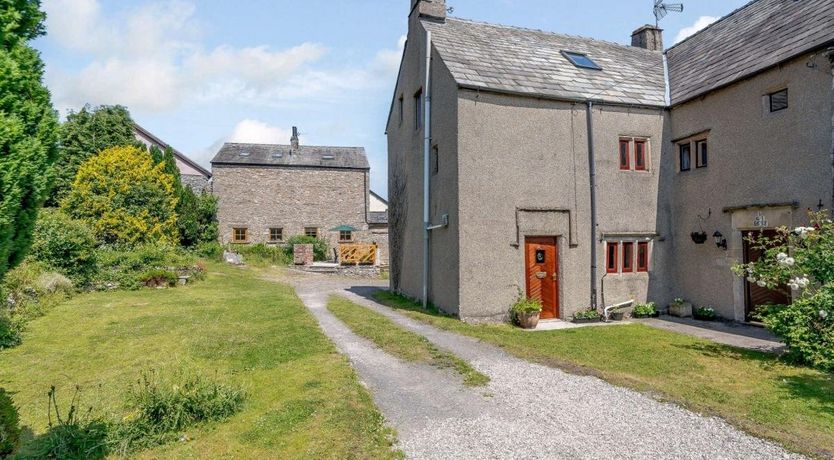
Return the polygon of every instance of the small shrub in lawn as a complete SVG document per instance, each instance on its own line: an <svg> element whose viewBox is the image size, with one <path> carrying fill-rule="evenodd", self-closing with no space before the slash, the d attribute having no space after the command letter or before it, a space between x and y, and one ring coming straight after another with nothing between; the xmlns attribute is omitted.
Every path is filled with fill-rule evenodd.
<svg viewBox="0 0 834 460"><path fill-rule="evenodd" d="M102 459L110 452L108 438L112 424L103 419L94 416L92 407L82 408L80 398L80 389L77 388L67 411L62 413L57 400L55 386L50 389L48 396L49 400L48 413L49 422L47 431L25 446L20 456L26 458L85 459Z"/></svg>
<svg viewBox="0 0 834 460"><path fill-rule="evenodd" d="M217 260L221 260L224 248L223 246L216 242L204 242L198 244L194 247L193 252L197 255L204 258L217 261Z"/></svg>
<svg viewBox="0 0 834 460"><path fill-rule="evenodd" d="M146 271L139 275L138 279L147 287L172 287L176 285L178 278L178 274L162 269L152 269Z"/></svg>
<svg viewBox="0 0 834 460"><path fill-rule="evenodd" d="M63 275L47 269L45 264L26 261L19 266L8 272L0 285L0 348L9 348L21 344L21 334L27 322L44 314L54 306L70 297L74 292L73 282Z"/></svg>
<svg viewBox="0 0 834 460"><path fill-rule="evenodd" d="M19 426L19 419L17 411L9 395L0 387L0 458L4 458L14 451L18 443L21 430Z"/></svg>
<svg viewBox="0 0 834 460"><path fill-rule="evenodd" d="M119 452L129 452L164 443L176 438L178 433L185 429L200 423L226 420L242 408L245 397L243 390L210 380L200 375L184 370L180 370L164 379L155 371L144 371L140 378L128 394L128 404L133 410L134 417L121 424L113 437Z"/></svg>
<svg viewBox="0 0 834 460"><path fill-rule="evenodd" d="M314 252L314 261L323 261L328 259L328 245L325 240L305 235L296 235L289 238L285 249L290 261L293 253L293 245L298 244L312 244Z"/></svg>
<svg viewBox="0 0 834 460"><path fill-rule="evenodd" d="M17 346L22 342L22 327L23 325L21 321L11 318L7 312L0 311L0 350Z"/></svg>

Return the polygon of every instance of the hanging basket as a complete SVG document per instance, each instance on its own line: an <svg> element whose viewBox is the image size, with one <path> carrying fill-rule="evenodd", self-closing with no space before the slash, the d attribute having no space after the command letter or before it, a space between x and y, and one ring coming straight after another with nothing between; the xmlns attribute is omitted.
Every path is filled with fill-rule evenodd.
<svg viewBox="0 0 834 460"><path fill-rule="evenodd" d="M707 241L707 236L706 232L700 231L702 232L693 232L691 233L691 237L694 243L697 244L703 244Z"/></svg>

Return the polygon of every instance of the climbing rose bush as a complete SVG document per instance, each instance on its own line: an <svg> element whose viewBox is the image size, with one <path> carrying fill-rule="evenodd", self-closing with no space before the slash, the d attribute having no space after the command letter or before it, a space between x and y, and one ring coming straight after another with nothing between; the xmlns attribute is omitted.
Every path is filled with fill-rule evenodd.
<svg viewBox="0 0 834 460"><path fill-rule="evenodd" d="M735 265L732 269L734 273L759 286L771 289L782 289L786 286L793 291L794 302L790 305L771 305L762 307L757 313L767 327L785 340L790 356L801 362L829 371L834 371L834 225L827 211L809 212L810 227L779 228L775 237L754 236L749 238L752 246L763 251L762 257L756 262Z"/></svg>

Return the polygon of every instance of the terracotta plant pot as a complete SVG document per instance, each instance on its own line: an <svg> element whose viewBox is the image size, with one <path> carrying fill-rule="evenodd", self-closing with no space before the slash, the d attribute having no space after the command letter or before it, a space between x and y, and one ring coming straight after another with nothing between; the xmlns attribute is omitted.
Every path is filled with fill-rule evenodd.
<svg viewBox="0 0 834 460"><path fill-rule="evenodd" d="M540 318L540 312L529 312L527 313L519 313L516 315L519 325L524 329L534 329L536 328Z"/></svg>

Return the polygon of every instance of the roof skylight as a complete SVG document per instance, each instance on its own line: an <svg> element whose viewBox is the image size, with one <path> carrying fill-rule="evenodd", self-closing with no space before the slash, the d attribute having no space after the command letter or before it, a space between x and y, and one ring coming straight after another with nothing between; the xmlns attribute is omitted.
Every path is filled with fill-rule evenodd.
<svg viewBox="0 0 834 460"><path fill-rule="evenodd" d="M332 155L326 154L322 156L323 161L324 160L332 160L336 158Z"/></svg>
<svg viewBox="0 0 834 460"><path fill-rule="evenodd" d="M577 67L582 68L594 70L602 70L602 68L598 65L591 59L585 54L581 53L566 51L560 52L574 65Z"/></svg>

